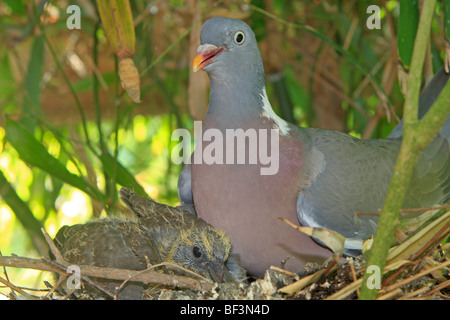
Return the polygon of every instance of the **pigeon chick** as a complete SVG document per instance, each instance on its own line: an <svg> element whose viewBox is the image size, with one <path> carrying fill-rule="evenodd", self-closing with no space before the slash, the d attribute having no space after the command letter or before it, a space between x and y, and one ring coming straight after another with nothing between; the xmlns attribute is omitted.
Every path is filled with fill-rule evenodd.
<svg viewBox="0 0 450 320"><path fill-rule="evenodd" d="M192 271L216 282L239 281L244 281L246 276L245 269L241 266L238 255L231 254L231 243L224 233L179 207L174 208L137 195L128 189L122 188L119 196L135 216L131 219L117 218L106 218L72 226L64 226L60 229L55 238L55 243L61 253L64 260L72 264L119 268L134 270L143 270L148 267L148 263L155 264L166 262L171 263ZM142 299L144 287L140 283L130 281L119 294L119 299ZM122 281L95 279L95 281L113 293ZM166 266L165 270L175 274L190 275L177 268Z"/></svg>
<svg viewBox="0 0 450 320"><path fill-rule="evenodd" d="M246 272L241 263L238 255L231 251L232 247L229 239L223 231L215 228L201 219L193 215L189 206L172 207L135 194L131 190L122 187L119 193L121 199L134 214L138 217L139 221L147 231L148 236L156 245L162 261L178 264L213 280L217 282L242 281L246 278Z"/></svg>

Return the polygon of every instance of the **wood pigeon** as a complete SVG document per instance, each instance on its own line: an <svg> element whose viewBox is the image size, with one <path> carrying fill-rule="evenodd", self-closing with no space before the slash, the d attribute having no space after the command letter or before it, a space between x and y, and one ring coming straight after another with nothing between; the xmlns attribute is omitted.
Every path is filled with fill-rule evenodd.
<svg viewBox="0 0 450 320"><path fill-rule="evenodd" d="M179 178L178 187L181 204L194 204L198 216L226 232L244 265L251 274L259 276L271 265L282 266L291 271L301 272L306 262L321 262L331 255L329 251L277 219L283 217L293 222L298 220L301 225L331 229L345 236L345 254L350 255L360 252L362 242L374 235L377 226L378 216L356 215L356 211L377 213L382 206L401 143L401 123L387 139L362 140L341 132L312 128L304 128L288 123L275 114L266 95L264 69L254 32L245 22L216 16L205 22L201 31L201 42L193 65L194 71L203 70L209 74L211 88L209 106L202 125L202 143L196 145L190 164L185 165ZM450 120L446 124L430 145L421 154L403 207L425 207L448 201L450 190L450 154L449 150ZM199 152L203 158L212 155L211 146L217 137L226 137L230 129L248 134L237 148L246 155L246 162L194 161ZM262 168L267 167L267 162L251 163L248 159L257 149L252 146L251 131L257 132L258 145L278 154L278 171L274 174L262 174ZM448 75L440 70L420 98L421 115L432 105L447 81ZM227 140L222 149L214 148L228 160L238 160L234 149L226 148ZM273 145L268 137L272 129L277 129L278 145ZM208 139L203 135L209 131Z"/></svg>
<svg viewBox="0 0 450 320"><path fill-rule="evenodd" d="M169 262L190 270L216 282L240 282L245 280L246 276L245 270L240 263L238 256L232 253L230 241L223 231L217 229L179 207L175 208L137 195L127 188L121 188L120 197L134 215L132 219L118 218L109 218L91 221L85 224L79 224L71 226L63 226L55 237L55 242L64 259L71 264L118 268L134 270L143 270L147 268L149 263L153 265L163 262ZM120 293L118 298L125 299L140 299L143 295L143 284L131 281ZM94 280L114 293L115 288L121 285L122 281L116 280L96 279ZM170 273L183 274L179 269L171 267L165 267ZM160 268L154 271L164 270Z"/></svg>

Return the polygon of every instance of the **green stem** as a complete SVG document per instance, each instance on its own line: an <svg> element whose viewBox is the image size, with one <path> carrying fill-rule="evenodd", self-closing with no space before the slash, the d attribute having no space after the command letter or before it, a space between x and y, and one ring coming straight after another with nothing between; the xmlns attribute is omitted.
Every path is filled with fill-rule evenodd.
<svg viewBox="0 0 450 320"><path fill-rule="evenodd" d="M421 78L428 38L436 0L431 0L424 2L414 47L408 84L408 89L404 109L404 119L403 140L394 171L380 216L377 230L367 266L379 266L381 276L385 266L387 254L392 243L394 230L398 222L399 213L404 201L418 157L423 148L433 139L445 119L445 114L441 114L441 120L435 114L443 109L450 109L446 104L449 94L449 84L445 87L444 91L425 117L418 123L418 104ZM367 271L364 276L359 299L365 300L377 298L379 288L368 288L367 283L372 274ZM419 141L417 139L422 132L427 132L428 136Z"/></svg>
<svg viewBox="0 0 450 320"><path fill-rule="evenodd" d="M415 134L415 140L419 148L425 148L431 141L443 125L447 119L450 114L450 81L448 81L446 85L443 89L440 95L431 108L420 121L417 127Z"/></svg>
<svg viewBox="0 0 450 320"><path fill-rule="evenodd" d="M87 128L87 122L84 113L83 109L77 95L60 62L46 34L44 27L41 25L39 16L36 9L36 6L33 1L34 12L37 18L38 23L37 24L42 35L44 41L51 54L54 61L58 70L60 71L62 76L70 91L75 101L75 104L80 114L83 129L86 140L88 146L94 154L96 154L95 150L91 145L89 136Z"/></svg>
<svg viewBox="0 0 450 320"><path fill-rule="evenodd" d="M95 115L95 119L99 136L99 140L101 156L109 152L104 138L102 127L102 114L100 106L99 93L99 80L97 75L95 71L93 71L93 96ZM99 28L100 22L99 20L95 25L93 32L94 43L93 48L93 60L95 68L99 71L98 64L98 41L97 32ZM103 173L105 181L105 193L107 196L107 198L113 198L116 191L112 182L104 167L103 168Z"/></svg>

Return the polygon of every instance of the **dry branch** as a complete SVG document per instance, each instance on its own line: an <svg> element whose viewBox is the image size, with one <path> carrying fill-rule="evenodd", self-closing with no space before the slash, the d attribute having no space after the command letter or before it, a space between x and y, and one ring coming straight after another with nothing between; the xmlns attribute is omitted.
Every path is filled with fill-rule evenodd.
<svg viewBox="0 0 450 320"><path fill-rule="evenodd" d="M162 274L154 271L148 270L144 272L140 271L123 269L80 265L80 271L83 276L125 281L131 278L135 282L141 282L145 284L157 284L172 287L184 288L188 289L204 291L213 289L214 284L210 282L198 280L182 276ZM0 266L22 268L53 272L60 274L67 274L67 273L51 264L42 260L16 256L0 256Z"/></svg>

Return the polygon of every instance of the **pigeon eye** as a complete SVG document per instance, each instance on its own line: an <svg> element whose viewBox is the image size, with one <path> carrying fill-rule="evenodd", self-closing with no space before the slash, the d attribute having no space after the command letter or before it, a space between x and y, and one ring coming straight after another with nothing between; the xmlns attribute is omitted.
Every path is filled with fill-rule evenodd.
<svg viewBox="0 0 450 320"><path fill-rule="evenodd" d="M202 255L202 253L199 247L195 246L194 248L193 246L193 256L196 258L200 258Z"/></svg>
<svg viewBox="0 0 450 320"><path fill-rule="evenodd" d="M237 31L234 35L234 39L237 44L239 44L239 45L244 43L245 39L245 35L243 31Z"/></svg>

